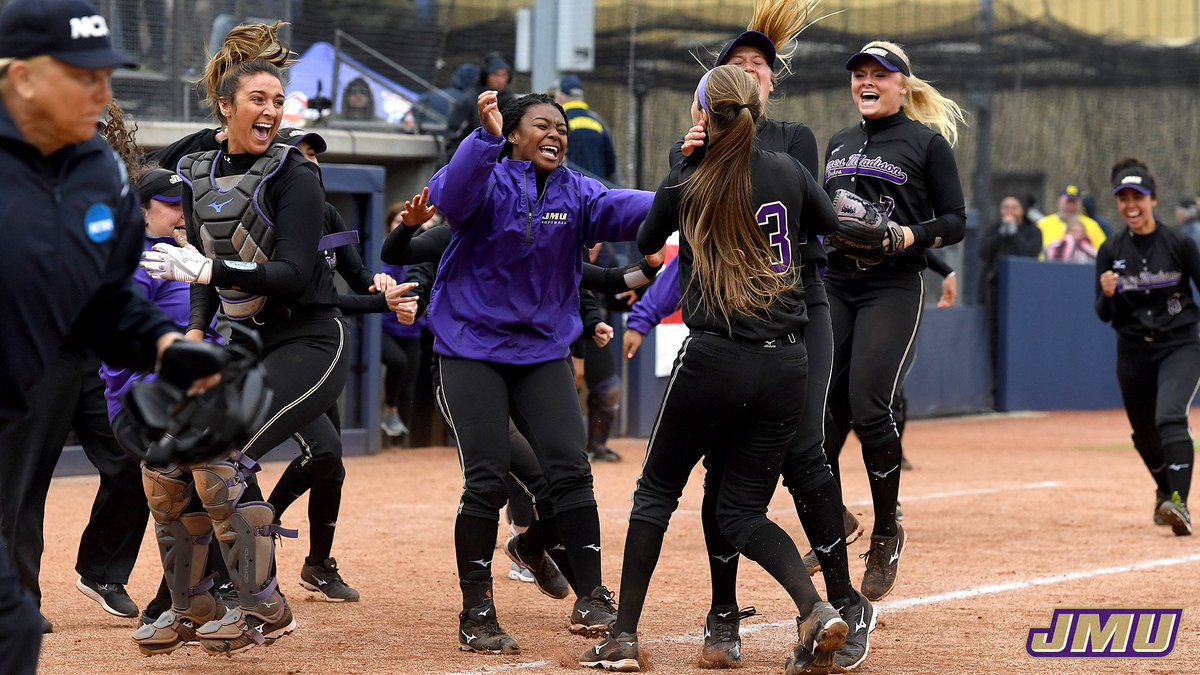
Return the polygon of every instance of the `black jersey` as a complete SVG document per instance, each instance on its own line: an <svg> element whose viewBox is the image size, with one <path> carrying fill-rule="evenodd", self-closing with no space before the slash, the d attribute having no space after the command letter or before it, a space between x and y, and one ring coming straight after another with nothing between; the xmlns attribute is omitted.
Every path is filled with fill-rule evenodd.
<svg viewBox="0 0 1200 675"><path fill-rule="evenodd" d="M717 334L744 341L771 340L802 329L808 320L798 268L804 263L799 234L819 235L833 232L837 223L831 203L807 169L789 155L761 150L756 147L751 151L750 172L752 187L752 205L764 235L764 243L779 262L778 271L795 271L796 287L763 313L750 316L733 315L727 324L725 316L701 303L699 285L690 282L693 253L689 242L681 233L679 251L679 281L682 291L683 319L688 328ZM652 206L638 234L639 249L644 253L660 250L669 235L679 227L679 203L684 183L698 167L689 161L674 166L658 190Z"/></svg>
<svg viewBox="0 0 1200 675"><path fill-rule="evenodd" d="M265 186L266 205L273 212L266 214L276 223L273 254L270 261L260 265L228 264L213 264L211 286L192 286L192 306L189 327L207 326L218 306L216 287L231 288L268 297L267 308L286 306L288 314L323 309L337 310L338 296L327 263L318 246L324 231L324 213L325 195L316 166L306 160L297 152L289 152L283 166ZM259 156L221 154L215 168L217 176L234 175L246 172ZM185 182L183 208L189 241L206 254L199 233L199 223L192 213L192 192Z"/></svg>
<svg viewBox="0 0 1200 675"><path fill-rule="evenodd" d="M914 244L886 265L901 270L921 270L927 266L924 249L948 246L961 241L965 233L965 202L955 160L949 144L942 136L920 123L906 117L903 110L883 119L866 120L837 132L830 140L826 154L824 183L826 192L831 196L839 189L845 189L871 201L880 202L888 209L892 220L913 230ZM854 265L839 251L829 251L830 268L849 269Z"/></svg>
<svg viewBox="0 0 1200 675"><path fill-rule="evenodd" d="M1200 251L1194 241L1159 223L1155 231L1147 235L1134 235L1127 226L1101 244L1096 261L1096 311L1101 320L1111 323L1122 337L1161 338L1178 334L1181 338L1194 339L1200 312L1193 298L1190 285L1200 289ZM1099 276L1106 271L1112 271L1119 276L1117 290L1112 298L1105 297L1099 284Z"/></svg>
<svg viewBox="0 0 1200 675"><path fill-rule="evenodd" d="M820 176L818 165L818 153L815 135L806 124L795 122L787 122L764 118L758 121L755 140L756 146L762 150L788 154L794 158L816 179ZM814 277L817 270L826 266L827 258L824 246L816 234L803 231L797 233L797 243L801 248L803 264L806 270L811 270ZM681 151L682 139L672 147L670 154L670 165L674 166L684 159ZM698 164L703 157L703 152L706 146L701 146L686 159L691 163Z"/></svg>

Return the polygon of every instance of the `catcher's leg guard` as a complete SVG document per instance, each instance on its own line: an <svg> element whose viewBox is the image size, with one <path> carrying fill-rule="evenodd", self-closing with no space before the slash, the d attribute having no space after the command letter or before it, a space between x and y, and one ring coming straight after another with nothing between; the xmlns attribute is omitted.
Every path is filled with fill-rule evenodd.
<svg viewBox="0 0 1200 675"><path fill-rule="evenodd" d="M207 513L184 514L177 520L166 524L156 523L155 530L163 560L166 580L171 594L173 609L162 613L153 624L140 626L132 638L144 655L166 654L189 642L196 641L196 627L218 618L217 603L209 590L212 585L212 578L202 578L213 531L212 522Z"/></svg>
<svg viewBox="0 0 1200 675"><path fill-rule="evenodd" d="M209 622L196 631L202 647L210 653L229 655L281 637L293 631L296 625L289 607L277 588L273 571L275 534L296 535L274 525L274 510L266 502L249 502L236 507L227 519L214 523L231 579L238 589L239 605L219 619Z"/></svg>

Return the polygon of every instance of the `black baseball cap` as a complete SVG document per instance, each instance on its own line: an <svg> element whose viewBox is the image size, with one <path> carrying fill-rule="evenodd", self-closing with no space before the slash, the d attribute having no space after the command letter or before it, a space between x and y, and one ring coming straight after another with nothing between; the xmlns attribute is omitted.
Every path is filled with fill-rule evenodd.
<svg viewBox="0 0 1200 675"><path fill-rule="evenodd" d="M314 151L318 154L324 153L327 149L327 144L324 138L316 132L304 129L287 127L288 128L280 128L277 133L276 142L283 143L293 146L297 145L303 141L307 141Z"/></svg>
<svg viewBox="0 0 1200 675"><path fill-rule="evenodd" d="M1077 200L1082 198L1083 194L1082 190L1076 184L1069 184L1064 187L1060 193L1060 196L1065 196L1071 199L1075 199Z"/></svg>
<svg viewBox="0 0 1200 675"><path fill-rule="evenodd" d="M1112 192L1115 195L1123 189L1132 189L1144 195L1151 196L1156 196L1156 185L1153 176L1146 170L1135 166L1123 170L1115 177Z"/></svg>
<svg viewBox="0 0 1200 675"><path fill-rule="evenodd" d="M864 57L869 57L891 72L899 72L907 77L911 77L911 71L905 60L899 55L880 45L872 44L850 57L845 66L845 70L853 70L855 62Z"/></svg>
<svg viewBox="0 0 1200 675"><path fill-rule="evenodd" d="M0 13L0 59L4 60L48 56L74 67L91 70L114 68L134 68L138 65L130 56L113 47L107 22L96 7L86 0L11 0Z"/></svg>
<svg viewBox="0 0 1200 675"><path fill-rule="evenodd" d="M756 48L764 54L768 65L773 71L776 63L776 47L769 37L763 33L756 31L747 31L742 33L729 42L721 51L716 62L717 66L724 65L734 49L744 46Z"/></svg>
<svg viewBox="0 0 1200 675"><path fill-rule="evenodd" d="M137 183L137 191L140 202L144 205L148 205L151 200L174 204L180 203L182 198L182 190L183 178L176 173L167 169L158 168L152 170L143 176Z"/></svg>

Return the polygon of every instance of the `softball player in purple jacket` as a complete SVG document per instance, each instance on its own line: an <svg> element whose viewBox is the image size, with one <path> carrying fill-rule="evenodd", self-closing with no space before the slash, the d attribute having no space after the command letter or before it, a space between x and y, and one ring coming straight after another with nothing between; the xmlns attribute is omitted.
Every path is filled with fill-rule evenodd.
<svg viewBox="0 0 1200 675"><path fill-rule="evenodd" d="M1118 335L1116 371L1135 447L1156 482L1155 524L1171 526L1175 535L1188 536L1193 531L1186 503L1193 473L1194 449L1188 426L1188 411L1200 385L1200 338L1197 333L1197 321L1200 317L1191 287L1200 288L1200 253L1194 241L1159 223L1152 212L1157 203L1155 179L1144 163L1132 158L1119 161L1112 169L1113 194L1126 227L1102 243L1097 256L1096 312L1102 321L1111 322Z"/></svg>
<svg viewBox="0 0 1200 675"><path fill-rule="evenodd" d="M440 366L440 403L457 436L465 485L455 525L455 544L463 601L458 641L463 650L511 653L520 650L515 640L498 627L492 595L491 566L500 511L507 499L509 415L542 462L554 504L556 524L580 589L571 618L572 633L605 635L615 613L611 593L602 585L599 522L569 357L570 345L583 331L578 310L583 247L604 241L632 240L653 199L649 192L610 189L562 166L567 148L566 113L547 96L532 93L509 104L501 116L493 90L479 95L478 104L482 124L461 143L440 179L431 185L430 201L438 206L452 227L452 238L439 267L427 316Z"/></svg>

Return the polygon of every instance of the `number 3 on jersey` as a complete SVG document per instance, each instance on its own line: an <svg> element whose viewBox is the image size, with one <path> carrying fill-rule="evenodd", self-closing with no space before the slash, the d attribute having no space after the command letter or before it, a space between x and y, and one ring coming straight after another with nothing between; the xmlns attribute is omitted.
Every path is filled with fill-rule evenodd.
<svg viewBox="0 0 1200 675"><path fill-rule="evenodd" d="M783 273L790 269L792 264L792 250L793 244L788 224L787 209L781 202L775 201L760 206L756 213L756 220L767 236L774 258L779 261L771 266L774 272Z"/></svg>

